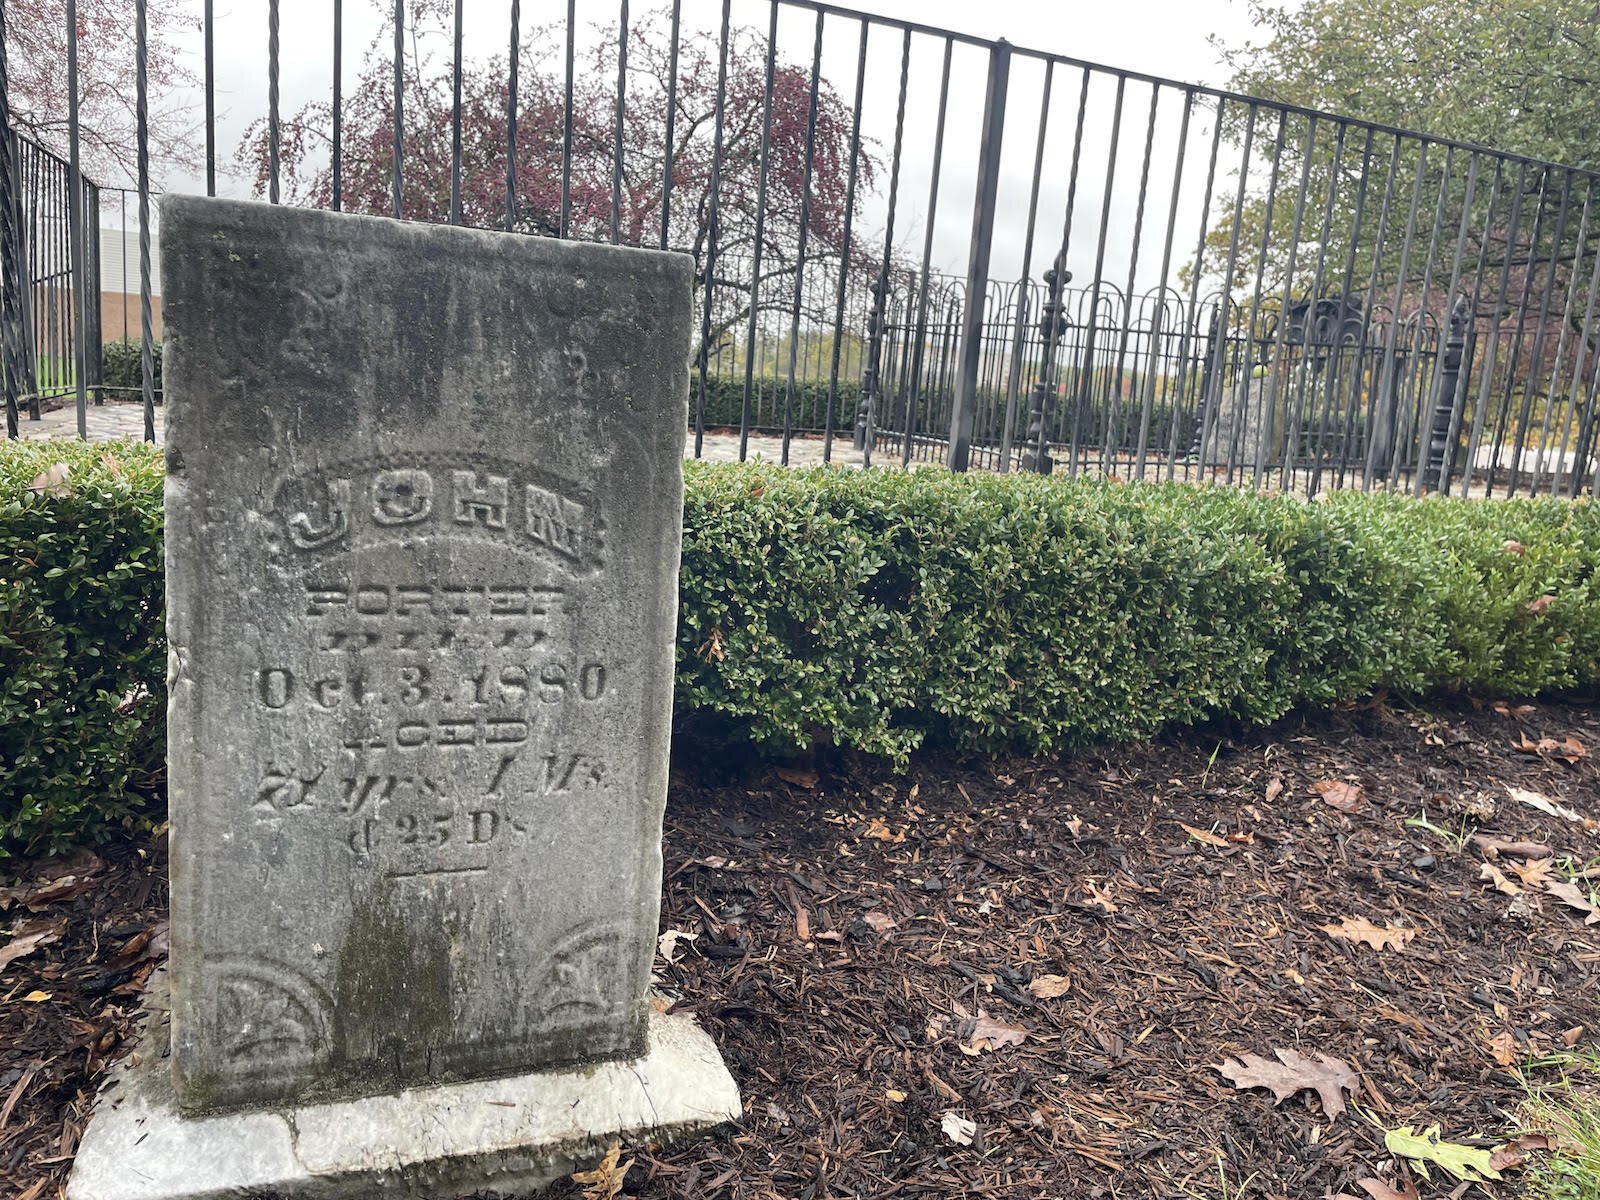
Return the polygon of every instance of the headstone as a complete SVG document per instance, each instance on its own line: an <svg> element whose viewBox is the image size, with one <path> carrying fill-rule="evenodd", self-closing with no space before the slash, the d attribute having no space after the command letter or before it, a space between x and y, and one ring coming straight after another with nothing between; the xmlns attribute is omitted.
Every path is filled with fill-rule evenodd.
<svg viewBox="0 0 1600 1200"><path fill-rule="evenodd" d="M172 913L170 1067L133 1072L132 1100L168 1161L204 1129L207 1145L296 1143L289 1162L217 1186L311 1192L335 1178L478 1189L498 1180L485 1164L522 1183L558 1173L629 1128L689 1130L737 1115L737 1095L709 1040L693 1026L656 1017L647 995L657 935L675 633L693 262L688 257L245 203L168 196L162 203L168 477L166 497ZM194 1173L133 1193L118 1178L151 1137L102 1111L80 1151L73 1198L196 1195ZM294 1178L311 1114L332 1140L306 1182ZM521 1113L484 1122L485 1087ZM422 1131L444 1106L448 1134Z"/></svg>

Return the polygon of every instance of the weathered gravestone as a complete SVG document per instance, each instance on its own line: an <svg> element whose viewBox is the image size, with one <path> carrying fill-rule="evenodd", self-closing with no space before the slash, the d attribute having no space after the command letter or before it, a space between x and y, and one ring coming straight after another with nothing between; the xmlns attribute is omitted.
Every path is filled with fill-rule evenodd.
<svg viewBox="0 0 1600 1200"><path fill-rule="evenodd" d="M621 1136L663 1139L731 1118L739 1098L712 1044L688 1019L659 1016L646 997L657 932L675 633L692 262L679 256L233 202L167 197L162 207L167 349L167 563L170 676L171 929L170 1022L156 1010L142 1051L87 1130L71 1185L72 1200L412 1191L437 1196L538 1185Z"/></svg>

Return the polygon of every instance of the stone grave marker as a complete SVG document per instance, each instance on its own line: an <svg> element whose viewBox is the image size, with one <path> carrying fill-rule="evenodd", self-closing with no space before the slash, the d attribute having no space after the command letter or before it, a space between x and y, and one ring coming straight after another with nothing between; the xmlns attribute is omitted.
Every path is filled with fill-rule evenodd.
<svg viewBox="0 0 1600 1200"><path fill-rule="evenodd" d="M647 996L656 943L674 656L692 270L688 257L255 204L170 196L161 204L166 317L167 571L172 910L169 1011L155 995L144 1047L87 1129L69 1191L74 1200L411 1190L437 1197L542 1184L621 1138L677 1136L737 1116L738 1095L710 1040L687 1019L657 1015Z"/></svg>

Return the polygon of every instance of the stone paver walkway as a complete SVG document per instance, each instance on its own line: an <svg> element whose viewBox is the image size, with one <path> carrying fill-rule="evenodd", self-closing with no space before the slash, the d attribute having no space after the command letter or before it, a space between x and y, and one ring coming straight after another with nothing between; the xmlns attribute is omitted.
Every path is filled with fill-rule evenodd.
<svg viewBox="0 0 1600 1200"><path fill-rule="evenodd" d="M139 403L109 402L101 405L89 405L86 416L88 440L143 439L143 408ZM76 410L70 406L44 413L39 421L31 421L24 414L19 421L19 432L24 439L76 438L77 432ZM707 432L700 457L706 461L729 462L739 460L739 435L735 432ZM820 437L798 436L791 440L789 465L799 467L819 466L824 462L824 440ZM754 433L747 441L746 458L773 463L782 462L782 437ZM833 438L831 460L834 465L861 467L862 454L854 449L848 436ZM164 413L158 408L156 415L157 444L162 440ZM687 433L685 456L693 458L693 431ZM876 465L890 465L880 454L875 461Z"/></svg>

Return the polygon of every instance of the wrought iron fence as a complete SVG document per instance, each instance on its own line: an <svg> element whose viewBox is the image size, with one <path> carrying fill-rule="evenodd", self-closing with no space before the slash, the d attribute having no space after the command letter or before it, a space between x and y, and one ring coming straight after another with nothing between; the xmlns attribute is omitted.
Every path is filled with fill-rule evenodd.
<svg viewBox="0 0 1600 1200"><path fill-rule="evenodd" d="M585 6L376 4L385 25L363 56L346 50L360 5L331 0L326 30L296 29L296 66L325 55L326 95L282 99L279 0L218 16L211 0L196 0L196 109L203 108L204 154L192 187L271 200L671 249L694 255L698 270L689 452L813 460L1228 481L1313 494L1340 485L1475 494L1579 493L1600 488L1596 301L1600 296L1600 215L1595 176L1558 164L803 0L672 0L649 13ZM85 366L70 377L80 412L96 390L99 341L84 284L99 196L77 167L77 112L61 160L12 137L1 202L8 415L50 393L39 372L54 319ZM229 40L264 33L265 105L241 133L217 110L217 32ZM128 36L139 43L136 206L141 250L150 240L143 1ZM157 426L148 253L140 289L146 436ZM67 198L67 258L38 260L39 215ZM68 182L55 192L29 183L44 160ZM78 53L68 0L68 54Z"/></svg>

